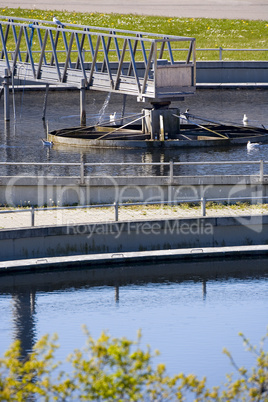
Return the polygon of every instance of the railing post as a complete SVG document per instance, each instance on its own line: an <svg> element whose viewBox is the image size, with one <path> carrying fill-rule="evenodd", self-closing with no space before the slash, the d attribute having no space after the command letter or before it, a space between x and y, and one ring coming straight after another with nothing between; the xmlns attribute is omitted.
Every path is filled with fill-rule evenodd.
<svg viewBox="0 0 268 402"><path fill-rule="evenodd" d="M219 47L219 60L222 61L222 54L223 48L221 47Z"/></svg>
<svg viewBox="0 0 268 402"><path fill-rule="evenodd" d="M44 99L43 110L42 120L44 121L45 120L46 112L47 104L48 94L49 88L49 84L46 84L46 90Z"/></svg>
<svg viewBox="0 0 268 402"><path fill-rule="evenodd" d="M264 161L262 160L260 160L260 183L263 183L264 177Z"/></svg>
<svg viewBox="0 0 268 402"><path fill-rule="evenodd" d="M34 227L35 223L34 207L35 206L32 206L31 209L31 226Z"/></svg>
<svg viewBox="0 0 268 402"><path fill-rule="evenodd" d="M206 216L206 199L207 198L203 197L201 199L201 214L202 216Z"/></svg>
<svg viewBox="0 0 268 402"><path fill-rule="evenodd" d="M173 182L174 174L174 162L172 161L171 160L169 164L170 168L170 184L174 183Z"/></svg>
<svg viewBox="0 0 268 402"><path fill-rule="evenodd" d="M84 180L85 176L85 158L84 154L81 154L80 165L80 184L84 184L85 178Z"/></svg>
<svg viewBox="0 0 268 402"><path fill-rule="evenodd" d="M114 204L115 219L116 222L118 222L119 212L119 208L118 201L115 201Z"/></svg>

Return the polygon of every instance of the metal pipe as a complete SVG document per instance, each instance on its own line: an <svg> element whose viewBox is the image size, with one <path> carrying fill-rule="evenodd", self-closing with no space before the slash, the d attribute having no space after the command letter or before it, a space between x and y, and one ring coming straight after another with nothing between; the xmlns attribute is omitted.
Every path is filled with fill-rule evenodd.
<svg viewBox="0 0 268 402"><path fill-rule="evenodd" d="M263 183L264 177L264 161L262 160L260 160L260 183Z"/></svg>
<svg viewBox="0 0 268 402"><path fill-rule="evenodd" d="M205 217L206 215L206 199L205 197L201 197L201 215Z"/></svg>
<svg viewBox="0 0 268 402"><path fill-rule="evenodd" d="M33 205L31 208L31 226L34 227L35 223L35 218L34 211L35 213L34 207Z"/></svg>
<svg viewBox="0 0 268 402"><path fill-rule="evenodd" d="M10 113L9 96L9 78L8 71L9 70L5 69L4 76L3 86L4 90L4 119L5 121L9 121L10 119Z"/></svg>
<svg viewBox="0 0 268 402"><path fill-rule="evenodd" d="M115 217L115 221L118 222L119 214L119 205L118 201L115 201L114 203Z"/></svg>

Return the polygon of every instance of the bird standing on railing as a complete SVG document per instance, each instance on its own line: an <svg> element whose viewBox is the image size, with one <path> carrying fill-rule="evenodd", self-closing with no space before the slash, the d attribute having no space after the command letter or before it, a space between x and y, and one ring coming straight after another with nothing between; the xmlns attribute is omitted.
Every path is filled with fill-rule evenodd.
<svg viewBox="0 0 268 402"><path fill-rule="evenodd" d="M188 123L189 119L189 108L187 108L184 113L180 114L181 118L180 121L183 125L184 124Z"/></svg>
<svg viewBox="0 0 268 402"><path fill-rule="evenodd" d="M60 27L64 28L64 26L54 15L53 18L53 22L59 27Z"/></svg>

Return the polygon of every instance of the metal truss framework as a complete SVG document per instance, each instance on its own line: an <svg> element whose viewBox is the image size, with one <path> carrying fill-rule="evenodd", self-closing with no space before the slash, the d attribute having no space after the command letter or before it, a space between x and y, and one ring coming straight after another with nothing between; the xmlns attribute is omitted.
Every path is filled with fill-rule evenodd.
<svg viewBox="0 0 268 402"><path fill-rule="evenodd" d="M171 100L195 93L196 77L195 39L191 38L112 29L71 24L57 26L51 21L32 20L5 16L0 16L0 76L46 84L58 84L90 89L134 95L139 99Z"/></svg>

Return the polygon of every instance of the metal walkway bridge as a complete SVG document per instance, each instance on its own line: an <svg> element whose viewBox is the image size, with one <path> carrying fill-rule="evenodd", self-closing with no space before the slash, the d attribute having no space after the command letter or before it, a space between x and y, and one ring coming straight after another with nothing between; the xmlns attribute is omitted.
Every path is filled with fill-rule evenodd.
<svg viewBox="0 0 268 402"><path fill-rule="evenodd" d="M134 95L140 100L171 101L194 93L196 81L195 39L193 38L146 33L70 24L57 25L52 21L25 19L7 16L0 16L0 38L1 42L0 55L0 77L10 83L10 79L49 85L58 84L80 88Z"/></svg>

